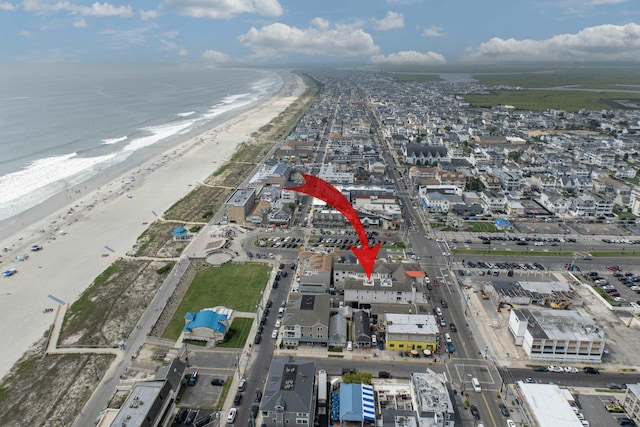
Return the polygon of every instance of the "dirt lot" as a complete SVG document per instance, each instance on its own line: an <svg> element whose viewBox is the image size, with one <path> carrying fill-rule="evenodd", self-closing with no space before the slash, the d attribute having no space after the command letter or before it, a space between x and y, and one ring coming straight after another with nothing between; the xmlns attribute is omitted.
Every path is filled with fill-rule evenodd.
<svg viewBox="0 0 640 427"><path fill-rule="evenodd" d="M27 425L48 426L71 425L85 403L109 367L113 356L85 355L45 355L46 336L19 360L0 385L0 426L23 426ZM64 321L60 342L66 345L114 345L132 329L153 295L172 267L172 261L145 261L138 259L118 260L100 276L94 282L71 307ZM317 88L313 82L305 77L305 82L309 88L305 94L271 122L251 137L228 163L205 182L211 185L237 186L249 175L257 159L261 159L272 147L274 143L288 134L316 96ZM164 218L188 222L206 222L208 217L220 208L232 190L219 188L199 187L168 210ZM176 243L171 238L171 231L178 223L157 221L142 235L132 251L138 256L163 257L178 257L184 247L184 243ZM164 325L154 328L155 334L161 335ZM171 304L179 303L180 296L176 295ZM116 395L112 401L122 401ZM93 419L85 424L93 425Z"/></svg>

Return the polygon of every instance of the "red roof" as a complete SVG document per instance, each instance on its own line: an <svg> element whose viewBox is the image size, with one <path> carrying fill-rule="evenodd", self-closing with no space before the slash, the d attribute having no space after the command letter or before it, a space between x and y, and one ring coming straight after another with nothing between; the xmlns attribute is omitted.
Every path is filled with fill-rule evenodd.
<svg viewBox="0 0 640 427"><path fill-rule="evenodd" d="M425 277L425 275L424 271L406 271L406 274L411 277Z"/></svg>

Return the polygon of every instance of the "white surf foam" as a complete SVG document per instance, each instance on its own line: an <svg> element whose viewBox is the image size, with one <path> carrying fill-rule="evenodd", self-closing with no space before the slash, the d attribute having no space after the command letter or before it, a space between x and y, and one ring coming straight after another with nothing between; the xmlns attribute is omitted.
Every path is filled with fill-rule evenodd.
<svg viewBox="0 0 640 427"><path fill-rule="evenodd" d="M124 137L115 138L103 139L102 142L105 145L109 145L116 144L116 143L124 141L128 139L128 136L124 136Z"/></svg>

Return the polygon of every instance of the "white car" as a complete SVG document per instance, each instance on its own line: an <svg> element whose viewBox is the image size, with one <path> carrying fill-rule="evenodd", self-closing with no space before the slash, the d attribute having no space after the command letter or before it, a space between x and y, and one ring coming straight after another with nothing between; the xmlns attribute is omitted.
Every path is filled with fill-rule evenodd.
<svg viewBox="0 0 640 427"><path fill-rule="evenodd" d="M278 331L279 330L275 329L272 331L272 335L271 337L272 339L276 339L278 336Z"/></svg>
<svg viewBox="0 0 640 427"><path fill-rule="evenodd" d="M230 409L227 419L227 423L233 423L235 419L237 412L237 408L234 407Z"/></svg>
<svg viewBox="0 0 640 427"><path fill-rule="evenodd" d="M548 371L551 372L560 372L560 373L564 372L564 369L562 367L553 365L549 365L547 368Z"/></svg>
<svg viewBox="0 0 640 427"><path fill-rule="evenodd" d="M509 419L507 421L507 427L516 427L516 423L513 420Z"/></svg>
<svg viewBox="0 0 640 427"><path fill-rule="evenodd" d="M281 319L277 319L275 323L275 327L278 328L281 326Z"/></svg>
<svg viewBox="0 0 640 427"><path fill-rule="evenodd" d="M451 253L447 252L443 252L442 255L446 257L447 256L451 256Z"/></svg>
<svg viewBox="0 0 640 427"><path fill-rule="evenodd" d="M452 343L452 341L451 337L449 333L445 333L444 335L445 337L445 341L448 343Z"/></svg>
<svg viewBox="0 0 640 427"><path fill-rule="evenodd" d="M577 373L580 371L577 368L568 366L564 368L564 372L569 373Z"/></svg>

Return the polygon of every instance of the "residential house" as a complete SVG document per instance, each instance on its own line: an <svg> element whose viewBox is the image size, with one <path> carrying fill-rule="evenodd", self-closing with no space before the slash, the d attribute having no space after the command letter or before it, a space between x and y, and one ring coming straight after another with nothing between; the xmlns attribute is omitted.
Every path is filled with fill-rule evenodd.
<svg viewBox="0 0 640 427"><path fill-rule="evenodd" d="M353 344L355 348L371 348L371 328L369 316L366 311L362 310L354 311L352 323L353 329L352 338Z"/></svg>
<svg viewBox="0 0 640 427"><path fill-rule="evenodd" d="M296 293L295 292L290 294L285 313L282 320L282 341L283 345L291 347L296 347L302 344L308 344L312 345L316 343L327 344L329 335L330 299L330 295L326 294L320 295Z"/></svg>
<svg viewBox="0 0 640 427"><path fill-rule="evenodd" d="M505 207L505 199L503 195L493 191L481 191L479 193L482 205L486 212L497 212L504 211Z"/></svg>
<svg viewBox="0 0 640 427"><path fill-rule="evenodd" d="M260 409L262 417L262 425L266 427L290 427L298 425L307 426L313 426L315 415L316 396L315 389L315 362L303 360L296 361L291 355L284 358L276 358L272 360L265 384Z"/></svg>

